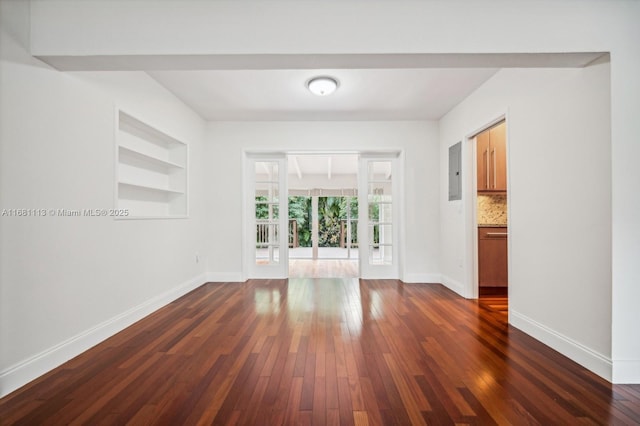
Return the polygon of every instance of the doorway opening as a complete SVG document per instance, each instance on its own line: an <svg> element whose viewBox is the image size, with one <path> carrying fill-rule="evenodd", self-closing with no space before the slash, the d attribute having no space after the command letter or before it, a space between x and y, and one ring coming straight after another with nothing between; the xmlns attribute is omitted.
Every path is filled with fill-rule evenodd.
<svg viewBox="0 0 640 426"><path fill-rule="evenodd" d="M289 277L309 276L318 277L331 276L358 277L358 200L357 195L358 173L358 155L351 153L304 153L288 155L288 243Z"/></svg>
<svg viewBox="0 0 640 426"><path fill-rule="evenodd" d="M356 196L289 196L289 277L312 277L323 278L327 277L358 278L358 259L359 255L357 235L358 213L358 201Z"/></svg>
<svg viewBox="0 0 640 426"><path fill-rule="evenodd" d="M490 309L508 315L508 233L507 138L507 125L505 119L502 118L474 136L473 140L475 149L475 205L477 229L476 236L476 253L475 257L477 268L477 294L481 304Z"/></svg>
<svg viewBox="0 0 640 426"><path fill-rule="evenodd" d="M289 196L289 259L358 259L357 225L358 221L358 201L356 196ZM317 237L313 235L317 228ZM317 207L313 206L317 203Z"/></svg>

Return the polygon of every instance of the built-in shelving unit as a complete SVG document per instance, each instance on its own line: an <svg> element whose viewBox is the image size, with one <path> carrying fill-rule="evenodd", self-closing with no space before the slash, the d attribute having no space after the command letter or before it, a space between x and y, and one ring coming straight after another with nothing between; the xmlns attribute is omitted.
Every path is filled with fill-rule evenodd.
<svg viewBox="0 0 640 426"><path fill-rule="evenodd" d="M186 144L122 111L118 111L117 136L117 162L116 207L120 210L128 210L128 216L117 216L121 219L184 218L188 215L187 188L187 177L188 149Z"/></svg>

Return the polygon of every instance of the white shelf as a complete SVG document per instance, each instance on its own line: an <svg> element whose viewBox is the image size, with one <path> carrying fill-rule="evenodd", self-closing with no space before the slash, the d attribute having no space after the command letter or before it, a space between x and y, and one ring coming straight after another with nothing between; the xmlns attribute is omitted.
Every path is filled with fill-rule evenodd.
<svg viewBox="0 0 640 426"><path fill-rule="evenodd" d="M175 190L167 188L152 186L135 183L131 182L123 181L119 181L118 184L121 185L133 187L139 189L151 191L155 191L163 193L172 194L185 194L184 191Z"/></svg>
<svg viewBox="0 0 640 426"><path fill-rule="evenodd" d="M141 160L147 162L151 165L153 165L170 168L184 169L184 165L168 161L162 159L136 150L120 144L119 149L119 153L122 157L122 155Z"/></svg>
<svg viewBox="0 0 640 426"><path fill-rule="evenodd" d="M120 110L119 115L118 130L122 131L140 138L146 141L157 145L167 149L177 146L185 145L184 143L172 137L150 125Z"/></svg>
<svg viewBox="0 0 640 426"><path fill-rule="evenodd" d="M186 219L189 217L186 215L165 215L161 216L146 216L124 217L126 216L120 217L115 217L116 220L149 220L172 219Z"/></svg>
<svg viewBox="0 0 640 426"><path fill-rule="evenodd" d="M176 219L188 217L187 191L188 161L188 149L187 144L118 109L116 131L116 208L129 210L129 215L118 219Z"/></svg>

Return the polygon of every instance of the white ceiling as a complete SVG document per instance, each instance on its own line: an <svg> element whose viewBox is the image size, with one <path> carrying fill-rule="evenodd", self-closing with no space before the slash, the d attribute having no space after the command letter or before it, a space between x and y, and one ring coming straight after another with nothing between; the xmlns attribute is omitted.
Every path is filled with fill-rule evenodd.
<svg viewBox="0 0 640 426"><path fill-rule="evenodd" d="M502 67L582 67L600 57L602 52L552 54L509 54L339 55L229 55L173 57L128 56L121 58L69 57L53 58L62 69L98 69L143 70L205 119L209 121L343 121L392 120L438 120L479 87ZM343 175L356 173L358 157L351 155L324 155L302 156L289 156L289 173L305 175ZM332 95L321 97L311 94L306 87L306 82L319 75L329 75L339 80L340 86Z"/></svg>
<svg viewBox="0 0 640 426"><path fill-rule="evenodd" d="M293 70L281 69L259 70L205 70L149 71L150 75L205 119L212 121L263 121L278 120L282 121L345 120L437 120L497 72L497 68L431 68L427 69L347 69L321 70L301 69ZM340 83L338 90L330 96L320 97L311 94L306 87L306 81L317 75L329 75L338 79Z"/></svg>
<svg viewBox="0 0 640 426"><path fill-rule="evenodd" d="M340 178L350 178L354 184L357 177L359 158L358 154L352 153L322 153L291 154L287 155L287 169L290 181L299 187L311 183L313 185L322 184L323 181L328 182L333 179ZM373 169L374 173L382 174L388 177L391 175L391 166L389 162L385 161L373 163ZM255 169L256 175L264 175L268 172L264 165L258 162ZM342 183L346 181L344 179L340 179Z"/></svg>
<svg viewBox="0 0 640 426"><path fill-rule="evenodd" d="M315 175L321 175L329 178L330 176L350 174L356 174L358 167L358 156L355 154L310 154L306 155L288 155L288 173L291 175L297 175L300 171L300 176Z"/></svg>
<svg viewBox="0 0 640 426"><path fill-rule="evenodd" d="M258 70L205 70L149 71L150 75L178 97L206 120L256 121L373 120L437 120L497 72L497 68L416 68L410 69L329 69L315 70L306 69L292 70L280 69ZM323 176L328 180L337 175L356 175L359 158L354 154L314 154L310 155L288 155L288 174L303 177L312 175ZM329 96L319 97L309 92L305 83L311 78L319 75L329 75L338 79L340 84L338 90Z"/></svg>

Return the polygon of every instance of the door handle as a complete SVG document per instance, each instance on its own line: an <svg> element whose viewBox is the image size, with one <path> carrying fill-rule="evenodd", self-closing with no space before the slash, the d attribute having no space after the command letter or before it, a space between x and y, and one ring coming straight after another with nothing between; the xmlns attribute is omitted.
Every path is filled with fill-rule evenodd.
<svg viewBox="0 0 640 426"><path fill-rule="evenodd" d="M497 162L495 153L495 149L493 149L491 155L492 155L493 163L493 171L492 169L493 175L493 189L495 189L497 185Z"/></svg>
<svg viewBox="0 0 640 426"><path fill-rule="evenodd" d="M490 165L489 152L488 147L485 151L485 155L484 153L486 159L485 164L486 162L486 189L490 189L490 182L489 178L490 172Z"/></svg>

